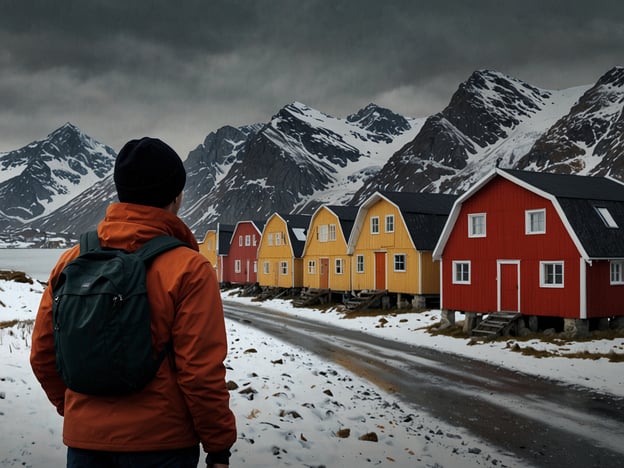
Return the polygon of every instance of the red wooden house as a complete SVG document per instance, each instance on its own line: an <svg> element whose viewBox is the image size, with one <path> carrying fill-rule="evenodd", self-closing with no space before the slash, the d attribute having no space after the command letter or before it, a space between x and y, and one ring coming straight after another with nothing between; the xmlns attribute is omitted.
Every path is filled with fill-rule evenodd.
<svg viewBox="0 0 624 468"><path fill-rule="evenodd" d="M252 284L257 282L257 253L264 223L255 221L241 221L236 224L233 230L227 256L223 259L225 267L223 272L227 273L227 282L235 285Z"/></svg>
<svg viewBox="0 0 624 468"><path fill-rule="evenodd" d="M514 311L526 316L563 318L564 328L587 328L589 319L607 319L624 315L624 184L608 178L496 169L479 181L455 203L434 252L434 258L441 261L441 306L443 310L488 314L499 311Z"/></svg>

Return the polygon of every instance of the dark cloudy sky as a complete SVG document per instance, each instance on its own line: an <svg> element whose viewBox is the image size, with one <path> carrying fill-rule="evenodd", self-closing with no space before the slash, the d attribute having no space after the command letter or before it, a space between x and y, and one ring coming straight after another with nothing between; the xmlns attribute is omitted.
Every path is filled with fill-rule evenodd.
<svg viewBox="0 0 624 468"><path fill-rule="evenodd" d="M43 137L69 120L96 139L118 150L126 140L145 135L162 137L184 157L212 131L222 126L265 122L283 106L296 100L336 117L344 117L373 102L407 116L424 117L443 109L460 83L476 69L494 69L548 90L593 83L613 66L624 65L624 0L498 0L406 1L380 0L193 0L98 0L0 0L0 152L13 150Z"/></svg>

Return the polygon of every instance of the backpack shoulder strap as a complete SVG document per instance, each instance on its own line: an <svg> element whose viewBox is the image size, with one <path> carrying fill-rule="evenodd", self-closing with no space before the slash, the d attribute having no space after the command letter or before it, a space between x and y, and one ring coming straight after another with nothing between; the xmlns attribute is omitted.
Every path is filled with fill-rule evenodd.
<svg viewBox="0 0 624 468"><path fill-rule="evenodd" d="M85 253L101 249L101 245L98 236L97 231L91 231L81 234L80 239L80 253L81 255Z"/></svg>
<svg viewBox="0 0 624 468"><path fill-rule="evenodd" d="M146 263L160 254L177 247L182 246L191 247L182 241L174 237L166 235L162 235L154 238L149 241L139 249L135 253Z"/></svg>

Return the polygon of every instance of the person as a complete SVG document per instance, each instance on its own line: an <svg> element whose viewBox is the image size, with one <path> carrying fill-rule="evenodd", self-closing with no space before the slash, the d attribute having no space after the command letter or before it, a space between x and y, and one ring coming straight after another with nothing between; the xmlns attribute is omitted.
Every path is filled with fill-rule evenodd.
<svg viewBox="0 0 624 468"><path fill-rule="evenodd" d="M224 467L229 465L230 450L237 437L235 417L229 407L229 394L225 380L224 360L228 351L223 311L216 275L210 263L199 252L198 245L191 231L177 215L181 205L186 175L181 159L171 147L159 139L146 137L127 142L117 156L114 168L114 181L120 202L110 204L97 230L101 246L135 251L152 238L164 234L175 236L193 248L179 247L159 255L148 268L146 281L151 312L152 339L155 349L161 349L171 341L173 349L162 363L155 377L141 391L121 396L89 396L68 389L56 370L52 315L54 285L65 265L80 254L78 245L63 254L52 271L38 310L34 326L30 359L32 369L48 397L63 419L63 442L67 447L67 467L195 467L199 464L200 444L207 453L206 462L209 467Z"/></svg>

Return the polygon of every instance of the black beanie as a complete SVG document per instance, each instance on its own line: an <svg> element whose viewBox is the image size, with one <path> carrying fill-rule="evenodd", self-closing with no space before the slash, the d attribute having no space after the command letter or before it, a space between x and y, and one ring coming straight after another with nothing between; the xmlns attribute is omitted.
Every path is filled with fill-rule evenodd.
<svg viewBox="0 0 624 468"><path fill-rule="evenodd" d="M186 173L182 161L176 152L169 145L158 139L145 137L140 139L127 142L120 151L116 159L114 170L114 180L120 202L139 204L163 208L172 202L183 190L186 179Z"/></svg>

